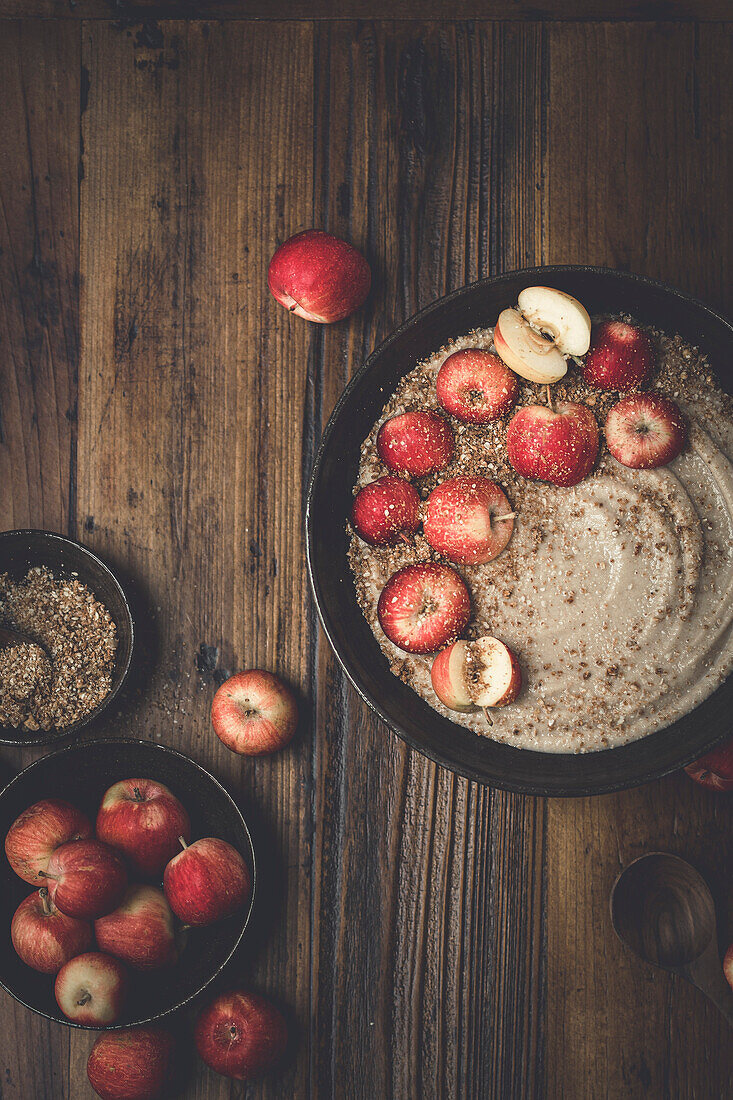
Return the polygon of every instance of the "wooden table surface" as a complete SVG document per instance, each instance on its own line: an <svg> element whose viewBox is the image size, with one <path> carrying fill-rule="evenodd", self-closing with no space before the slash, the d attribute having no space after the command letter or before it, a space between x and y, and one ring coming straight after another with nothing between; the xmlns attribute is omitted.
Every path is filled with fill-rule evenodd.
<svg viewBox="0 0 733 1100"><path fill-rule="evenodd" d="M0 528L41 527L78 537L119 568L135 590L149 675L99 732L153 739L182 749L223 779L250 818L266 882L255 932L229 980L269 993L288 1009L297 1037L295 1054L279 1072L247 1088L197 1067L185 1097L491 1098L718 1097L732 1094L731 1033L696 989L632 960L613 936L608 914L609 887L622 866L650 848L684 853L707 874L719 901L722 941L733 938L733 796L709 794L680 774L632 791L585 800L546 800L501 793L456 777L408 749L371 715L345 680L319 629L307 584L303 540L304 492L322 427L346 381L380 339L421 306L479 276L537 263L590 262L656 276L729 312L733 306L731 183L733 23L721 24L727 2L545 4L425 0L422 22L380 18L415 13L411 3L374 4L366 21L357 2L119 4L97 0L0 0ZM377 277L366 308L346 323L319 328L287 315L266 292L266 264L279 241L312 224L344 236L366 251ZM262 665L286 676L299 691L305 721L293 746L268 760L235 758L214 737L207 716L216 681L226 670ZM91 1098L84 1070L93 1035L51 1024L0 995L0 1097L4 1100ZM41 753L1 749L5 777Z"/></svg>

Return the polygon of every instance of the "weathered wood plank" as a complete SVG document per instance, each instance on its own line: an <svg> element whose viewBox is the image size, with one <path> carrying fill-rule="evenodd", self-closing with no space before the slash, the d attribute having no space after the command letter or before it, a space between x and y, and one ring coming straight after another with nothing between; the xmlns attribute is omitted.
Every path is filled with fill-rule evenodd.
<svg viewBox="0 0 733 1100"><path fill-rule="evenodd" d="M3 106L0 115L0 528L39 527L74 535L76 414L79 329L78 306L78 185L80 73L80 26L23 22L6 25L0 37L0 64L3 74ZM0 1002L0 1064L2 1071L1 1091L6 1100L66 1095L70 1049L64 1032L24 1009L3 993ZM3 749L0 759L0 783L42 751Z"/></svg>
<svg viewBox="0 0 733 1100"><path fill-rule="evenodd" d="M84 37L84 63L89 73L89 102L83 121L85 175L82 187L81 253L83 266L78 515L88 542L143 584L156 643L149 653L151 677L133 711L112 728L176 745L215 771L240 801L253 824L262 866L259 928L239 976L282 1000L307 1036L310 974L311 731L306 707L302 732L291 749L268 759L246 760L233 755L213 736L208 715L216 678L227 669L264 665L283 674L304 694L308 685L308 617L301 514L301 439L310 329L296 323L267 295L266 265L286 222L310 212L312 199L312 36L310 26L165 24L163 41L153 47L118 26L87 24ZM305 1095L308 1060L307 1041L302 1040L297 1061L265 1081L258 1096ZM231 1085L200 1067L186 1096L228 1097ZM196 663L202 644L220 651L218 671L200 676Z"/></svg>
<svg viewBox="0 0 733 1100"><path fill-rule="evenodd" d="M323 640L318 658L318 776L315 925L317 1010L314 1017L314 1095L427 1097L534 1095L541 1042L539 935L543 807L533 800L510 797L463 781L406 749L368 713L345 682ZM328 415L344 383L367 352L401 320L443 293L492 270L514 266L540 249L541 220L532 209L541 169L543 33L539 26L359 25L316 27L316 207L329 229L349 237L377 261L378 283L362 318L322 333L320 419Z"/></svg>
<svg viewBox="0 0 733 1100"><path fill-rule="evenodd" d="M545 257L548 262L590 262L625 268L667 281L722 307L732 305L730 155L720 138L733 124L730 98L718 93L731 55L731 30L711 32L682 27L561 27L550 29L549 141L544 196L547 231ZM694 989L635 961L615 939L608 914L608 893L621 868L646 850L671 850L690 857L708 874L723 905L729 897L733 854L733 807L729 797L701 792L682 774L634 791L575 802L549 801L547 812L547 1095L588 1095L589 1082L597 1082L594 1096L720 1096L728 1094L733 1067L726 1024ZM733 924L722 921L722 942L731 940Z"/></svg>
<svg viewBox="0 0 733 1100"><path fill-rule="evenodd" d="M683 20L716 21L731 18L728 0L543 0L539 3L526 0L424 0L419 9L409 0L373 0L366 6L358 0L259 0L0 0L0 18L38 18L104 20L115 19L135 23L153 19L349 20L356 19L387 20L391 19L525 21L676 21Z"/></svg>

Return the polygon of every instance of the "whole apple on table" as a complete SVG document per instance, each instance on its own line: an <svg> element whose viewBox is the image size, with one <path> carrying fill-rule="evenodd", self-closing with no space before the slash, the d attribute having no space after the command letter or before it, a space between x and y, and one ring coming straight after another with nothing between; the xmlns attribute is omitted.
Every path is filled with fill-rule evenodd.
<svg viewBox="0 0 733 1100"><path fill-rule="evenodd" d="M606 416L604 431L607 448L616 461L633 469L651 469L667 464L681 452L686 439L687 427L679 408L665 396L640 391L654 369L654 349L647 334L624 321L603 322L593 329L587 311L574 297L550 287L528 287L520 293L516 307L502 310L494 328L493 349L465 348L448 355L438 370L435 395L438 407L412 408L384 420L375 439L377 452L387 473L359 489L352 504L351 524L358 537L374 547L412 542L420 529L438 560L407 565L385 583L376 608L381 629L393 644L408 653L434 655L430 680L437 697L449 710L470 711L482 707L490 723L489 708L512 704L522 687L519 657L501 640L488 636L469 642L461 638L470 620L470 591L454 565L488 563L501 554L511 539L517 514L500 486L483 476L461 473L438 482L423 503L413 481L445 471L455 455L455 439L449 416L460 423L479 425L506 418L507 461L520 476L570 488L589 476L598 458L601 436L593 408L575 401L553 402L551 387L567 375L569 361L575 361L588 385L623 395ZM546 387L546 402L513 409L519 397L518 377Z"/></svg>

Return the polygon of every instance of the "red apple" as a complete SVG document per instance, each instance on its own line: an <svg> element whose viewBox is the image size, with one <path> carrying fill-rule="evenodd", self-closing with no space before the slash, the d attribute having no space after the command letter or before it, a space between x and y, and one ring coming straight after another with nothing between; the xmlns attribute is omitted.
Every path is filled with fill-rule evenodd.
<svg viewBox="0 0 733 1100"><path fill-rule="evenodd" d="M240 1080L248 1080L271 1069L285 1052L288 1040L287 1025L281 1013L266 998L241 990L220 995L200 1013L195 1026L194 1035L197 1050L202 1060L217 1073Z"/></svg>
<svg viewBox="0 0 733 1100"><path fill-rule="evenodd" d="M244 755L262 755L282 749L291 741L296 731L298 719L297 703L293 692L275 675L263 670L246 670L236 674L223 683L215 694L211 709L211 720L216 735L233 752Z"/></svg>
<svg viewBox="0 0 733 1100"><path fill-rule="evenodd" d="M437 375L436 388L439 404L455 417L468 423L483 424L501 417L515 404L518 394L517 376L496 356L485 350L474 348L468 348L453 353L444 360Z"/></svg>
<svg viewBox="0 0 733 1100"><path fill-rule="evenodd" d="M11 923L11 939L16 952L23 962L34 969L47 974L55 974L73 957L90 950L93 944L92 924L65 915L55 907L48 896L48 890L43 888L34 892L22 901L16 910Z"/></svg>
<svg viewBox="0 0 733 1100"><path fill-rule="evenodd" d="M361 488L354 499L352 510L352 523L357 535L372 546L392 545L401 538L416 533L420 522L420 497L411 484L403 478L392 476L384 476Z"/></svg>
<svg viewBox="0 0 733 1100"><path fill-rule="evenodd" d="M502 707L515 701L522 684L521 668L515 653L504 643L496 638L485 636L471 642L458 641L436 656L431 672L431 678L434 690L443 704L451 709L464 711L473 708Z"/></svg>
<svg viewBox="0 0 733 1100"><path fill-rule="evenodd" d="M432 410L426 409L406 412L392 417L384 422L379 429L376 443L379 457L392 472L413 477L421 477L444 468L452 459L454 452L454 440L451 428L441 415Z"/></svg>
<svg viewBox="0 0 733 1100"><path fill-rule="evenodd" d="M49 861L47 870L42 873L54 904L66 915L82 919L93 920L110 912L120 904L127 888L127 873L121 857L113 848L97 840L73 840L55 850Z"/></svg>
<svg viewBox="0 0 733 1100"><path fill-rule="evenodd" d="M132 873L141 877L160 879L166 864L179 849L178 838L181 834L186 840L190 839L190 821L186 811L180 802L164 784L148 779L130 779L118 782L108 789L104 796L97 816L96 831L98 839L123 852Z"/></svg>
<svg viewBox="0 0 733 1100"><path fill-rule="evenodd" d="M388 639L405 651L415 653L433 653L457 638L467 625L470 617L470 596L465 583L458 573L449 566L432 562L410 565L392 575L382 591L378 604L378 616L381 627Z"/></svg>
<svg viewBox="0 0 733 1100"><path fill-rule="evenodd" d="M708 753L698 760L687 766L685 770L690 777L702 786L719 791L733 790L733 738Z"/></svg>
<svg viewBox="0 0 733 1100"><path fill-rule="evenodd" d="M130 886L120 906L112 912L94 922L94 930L99 949L123 960L136 969L152 969L174 965L178 957L173 914L162 890L155 886L135 884Z"/></svg>
<svg viewBox="0 0 733 1100"><path fill-rule="evenodd" d="M603 322L593 330L592 343L584 362L582 371L585 381L596 387L611 390L626 391L640 385L650 374L654 366L655 358L652 343L648 336L638 328L621 321Z"/></svg>
<svg viewBox="0 0 733 1100"><path fill-rule="evenodd" d="M249 868L238 851L228 843L218 838L206 838L195 841L189 847L181 840L184 850L171 860L164 872L164 885L165 895L173 911L185 924L197 926L207 925L229 916L242 908L250 898L252 887L252 878Z"/></svg>
<svg viewBox="0 0 733 1100"><path fill-rule="evenodd" d="M606 419L605 430L607 445L610 452L621 464L634 469L653 469L666 465L679 455L687 438L686 422L678 407L664 396L642 393L625 397L610 409Z"/></svg>
<svg viewBox="0 0 733 1100"><path fill-rule="evenodd" d="M368 262L352 245L343 240L319 230L311 229L292 236L278 248L271 259L268 271L268 285L274 297L284 308L310 321L321 323L331 323L344 319L362 306L370 290L371 274Z"/></svg>
<svg viewBox="0 0 733 1100"><path fill-rule="evenodd" d="M502 490L491 480L477 476L459 476L444 481L433 490L427 500L424 523L424 534L433 549L457 563L481 564L491 561L503 551L511 538L514 522L512 507Z"/></svg>
<svg viewBox="0 0 733 1100"><path fill-rule="evenodd" d="M116 959L100 952L88 952L77 956L65 964L58 973L55 984L55 994L57 1002L64 1015L76 1023L90 1027L101 1027L116 1023L120 1017L127 989L127 976L123 965Z"/></svg>
<svg viewBox="0 0 733 1100"><path fill-rule="evenodd" d="M590 473L597 456L599 444L598 428L593 414L585 406L569 402L558 404L554 410L546 406L532 405L523 407L514 416L507 428L507 452L510 463L520 475L566 487L579 483Z"/></svg>
<svg viewBox="0 0 733 1100"><path fill-rule="evenodd" d="M60 799L47 799L36 803L24 811L11 826L5 840L5 851L12 868L24 880L37 886L41 880L40 873L46 870L51 856L55 849L71 840L93 837L93 827L85 815L70 803Z"/></svg>
<svg viewBox="0 0 733 1100"><path fill-rule="evenodd" d="M94 1044L87 1063L87 1074L92 1087L101 1100L159 1100L166 1092L174 1077L174 1038L170 1032L160 1027L132 1028L101 1035Z"/></svg>
<svg viewBox="0 0 733 1100"><path fill-rule="evenodd" d="M733 990L733 944L731 944L726 951L723 962L723 968L724 974L730 986Z"/></svg>

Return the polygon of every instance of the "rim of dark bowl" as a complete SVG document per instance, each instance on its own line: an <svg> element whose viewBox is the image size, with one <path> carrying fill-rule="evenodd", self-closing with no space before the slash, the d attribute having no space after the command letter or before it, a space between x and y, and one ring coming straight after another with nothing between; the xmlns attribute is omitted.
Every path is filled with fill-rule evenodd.
<svg viewBox="0 0 733 1100"><path fill-rule="evenodd" d="M135 644L135 625L129 602L122 583L113 571L99 555L77 540L57 533L40 529L24 528L0 531L0 544L11 537L27 537L31 536L71 547L73 552L91 561L107 576L118 593L126 615L126 626L129 631L129 650L119 672L117 681L103 701L86 716L67 727L41 731L29 731L27 736L8 737L6 733L15 727L0 725L0 744L20 746L35 746L50 745L74 736L101 716L111 704L126 682L130 672ZM119 637L120 624L115 620Z"/></svg>
<svg viewBox="0 0 733 1100"><path fill-rule="evenodd" d="M562 264L537 266L516 269L469 283L437 299L408 318L375 347L343 389L327 421L315 456L307 493L305 518L307 567L310 585L320 622L331 648L344 672L359 696L389 729L414 749L441 766L472 781L516 793L552 797L583 797L614 792L642 785L675 772L724 742L731 734L723 732L711 739L703 751L680 753L679 763L641 769L628 779L622 778L606 782L556 783L550 791L539 783L517 782L504 778L488 777L476 768L456 764L424 744L386 711L361 682L358 671L344 658L336 641L314 564L316 537L313 522L314 499L317 492L322 462L344 405L378 358L407 331L417 326L432 314L468 292L487 286L493 287L520 278L591 275L623 282L642 284L699 310L727 330L733 345L733 322L698 299L660 281L638 274L595 265ZM504 745L510 752L574 759L577 754L546 753ZM646 739L642 738L635 742L583 755L606 756ZM673 724L647 736L661 736Z"/></svg>
<svg viewBox="0 0 733 1100"><path fill-rule="evenodd" d="M241 926L229 953L204 983L191 993L171 1007L147 1017L137 1020L99 1026L78 1023L66 1018L61 1019L28 1003L14 991L7 987L0 976L0 987L25 1008L53 1022L75 1029L102 1032L124 1030L134 1027L146 1026L171 1016L196 1000L222 973L241 944L253 912L257 883L257 861L250 831L242 812L230 793L207 769L185 754L168 746L137 738L101 738L83 743L65 746L34 761L20 772L0 790L0 799L18 781L37 766L50 758L100 745L142 745L183 760L208 778L228 801L242 825L249 848L249 858L252 874L252 889Z"/></svg>

